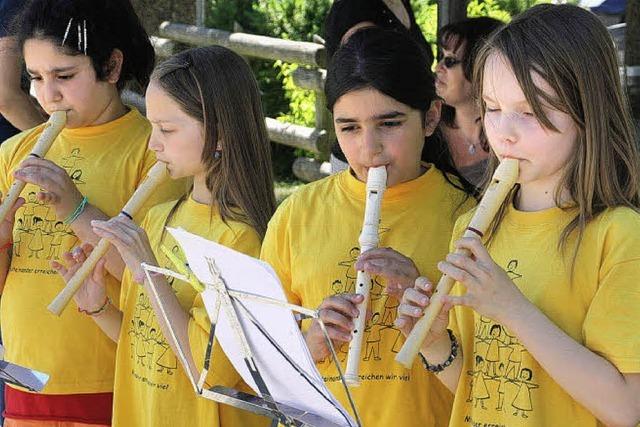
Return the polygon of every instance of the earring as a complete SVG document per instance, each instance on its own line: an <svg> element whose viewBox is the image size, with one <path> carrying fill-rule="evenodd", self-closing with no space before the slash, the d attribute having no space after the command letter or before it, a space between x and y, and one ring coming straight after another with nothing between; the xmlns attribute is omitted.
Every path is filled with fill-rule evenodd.
<svg viewBox="0 0 640 427"><path fill-rule="evenodd" d="M221 158L222 154L222 150L219 149L215 150L213 158L216 159L216 160Z"/></svg>

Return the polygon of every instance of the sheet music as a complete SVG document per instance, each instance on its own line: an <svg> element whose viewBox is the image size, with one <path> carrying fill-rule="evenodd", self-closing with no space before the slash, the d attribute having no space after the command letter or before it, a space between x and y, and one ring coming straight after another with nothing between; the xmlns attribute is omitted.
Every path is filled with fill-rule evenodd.
<svg viewBox="0 0 640 427"><path fill-rule="evenodd" d="M41 372L24 367L0 359L0 379L1 379L8 383L22 387L34 392L41 392L49 379L49 375ZM0 344L0 353L2 359L4 355L4 347Z"/></svg>
<svg viewBox="0 0 640 427"><path fill-rule="evenodd" d="M241 302L307 376L311 381L306 380L282 355L257 328L240 304L235 304L241 324L251 348L259 370L274 400L321 416L340 425L355 426L355 421L327 389L317 369L298 326L290 309L247 298ZM202 283L211 284L214 280L206 257L214 260L229 289L263 296L286 302L286 297L276 274L269 264L180 229L167 228L181 246L190 268ZM259 395L258 388L245 363L242 348L224 310L221 308L216 329L216 337L226 355L247 384ZM208 286L202 295L205 306L211 318L219 294Z"/></svg>

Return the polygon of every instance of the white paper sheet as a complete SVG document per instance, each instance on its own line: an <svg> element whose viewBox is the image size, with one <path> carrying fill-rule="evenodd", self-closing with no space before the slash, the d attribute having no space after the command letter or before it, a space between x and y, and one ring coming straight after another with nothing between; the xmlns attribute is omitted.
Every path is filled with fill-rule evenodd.
<svg viewBox="0 0 640 427"><path fill-rule="evenodd" d="M355 422L328 390L316 368L302 335L290 309L246 298L242 303L286 352L311 381L305 380L285 359L249 319L245 311L236 305L239 318L261 374L274 400L287 405L316 414L339 425L356 426ZM263 296L286 302L285 294L274 270L266 263L180 229L167 228L182 248L190 268L202 283L210 285L214 281L206 256L214 260L229 289ZM258 389L246 365L240 344L224 310L220 309L216 332L217 340L235 368L246 382L259 395ZM210 317L214 315L218 293L209 288L202 293L203 300Z"/></svg>

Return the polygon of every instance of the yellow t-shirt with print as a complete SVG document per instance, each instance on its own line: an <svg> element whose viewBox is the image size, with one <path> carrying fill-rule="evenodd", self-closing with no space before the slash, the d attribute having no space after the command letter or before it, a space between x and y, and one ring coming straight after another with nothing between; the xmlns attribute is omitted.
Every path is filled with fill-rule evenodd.
<svg viewBox="0 0 640 427"><path fill-rule="evenodd" d="M53 207L37 201L38 187L27 183L21 195L27 202L16 212L13 236L13 254L2 296L1 320L6 360L47 373L51 376L42 393L49 394L66 394L112 392L116 346L97 326L91 318L78 312L73 302L59 318L48 311L47 306L64 287L64 281L50 266L51 260L55 260L79 242L73 231L58 218ZM123 116L111 122L97 126L62 130L45 157L67 171L81 193L86 196L91 204L110 216L116 215L132 194L155 161L155 155L146 148L151 128L147 120L136 110L132 110ZM12 173L31 151L43 129L43 125L11 137L0 146L0 192L6 194L14 180ZM142 214L155 203L177 198L184 189L184 184L168 182L155 191ZM118 301L119 283L109 275L108 292L114 301Z"/></svg>
<svg viewBox="0 0 640 427"><path fill-rule="evenodd" d="M270 263L276 271L291 302L314 309L328 296L354 291L357 273L353 265L360 252L358 240L363 221L365 205L365 183L358 181L348 170L301 188L282 203L270 223L262 248L261 258ZM373 315L366 325L360 368L361 385L351 391L364 426L446 426L449 419L452 396L436 378L418 363L409 371L393 360L404 341L402 333L393 326L399 301L383 292L387 283L377 275L372 281L370 298ZM391 247L413 259L420 272L434 281L438 280L437 262L444 258L456 218L475 203L446 181L440 171L432 167L417 179L388 188L383 196L379 234L379 247ZM350 412L350 407L335 365L328 359L317 365L329 389ZM336 349L343 368L346 364L348 344ZM303 329L309 326L303 321Z"/></svg>
<svg viewBox="0 0 640 427"><path fill-rule="evenodd" d="M579 343L607 359L622 373L640 373L640 294L637 283L640 273L640 215L628 208L609 209L588 223L578 251L571 281L571 269L576 240L574 235L563 254L558 249L558 239L562 230L577 213L554 208L537 212L521 212L510 206L489 245L489 252L496 263L504 269L522 293L561 329ZM592 414L568 395L543 369L509 329L464 307L454 307L451 316L452 327L463 347L464 363L454 403L451 426L602 426ZM471 216L467 215L456 224L455 236L461 236ZM460 284L455 284L454 293L459 295L464 292Z"/></svg>
<svg viewBox="0 0 640 427"><path fill-rule="evenodd" d="M164 337L146 292L143 287L133 281L130 271L126 269L123 279L120 305L123 312L123 318L116 359L116 375L114 391L113 426L176 426L183 425L208 427L222 425L267 426L269 419L252 415L198 396L192 386L179 361ZM181 228L251 256L258 256L260 249L260 237L251 226L235 221L223 222L217 210L189 198L178 205L167 224L167 219L178 202L170 202L152 208L141 225L148 234L151 245L160 265L175 271L175 267L160 249L162 244L181 259L185 259L178 245L168 232L163 232L165 225ZM191 314L188 330L192 354L198 370L202 369L210 331L210 321L200 296L190 284L168 277L181 306ZM209 385L221 385L229 387L242 387L241 379L217 343L212 351L208 380Z"/></svg>

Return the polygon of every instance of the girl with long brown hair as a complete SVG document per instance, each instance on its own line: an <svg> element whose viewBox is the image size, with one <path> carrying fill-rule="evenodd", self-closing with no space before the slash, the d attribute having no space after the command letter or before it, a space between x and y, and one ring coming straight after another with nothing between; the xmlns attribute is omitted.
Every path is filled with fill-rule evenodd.
<svg viewBox="0 0 640 427"><path fill-rule="evenodd" d="M589 12L571 5L539 5L524 13L493 35L478 56L474 78L481 104L483 120L491 151L491 171L499 160L510 157L519 160L520 177L486 240L458 239L469 221L469 214L458 219L452 247L469 249L471 256L450 254L438 269L459 281L421 349L425 367L446 366L437 377L456 395L450 425L560 426L635 425L640 421L640 293L636 284L640 273L640 160L634 129L620 83L614 45L604 26ZM397 325L407 332L427 304L431 286L422 280L405 292ZM456 340L461 344L462 354L455 357Z"/></svg>
<svg viewBox="0 0 640 427"><path fill-rule="evenodd" d="M188 196L152 208L139 227L127 218L118 217L107 221L93 221L93 227L97 235L110 241L118 250L127 266L123 277L119 308L109 303L103 288L104 264L101 260L76 297L78 307L89 314L106 334L117 343L113 425L182 425L188 421L189 425L249 425L266 422L197 397L187 376L179 367L174 351L164 336L168 333L157 319L155 300L149 297L141 263L175 268L160 248L166 248L182 259L177 242L164 230L166 226L179 227L249 255L258 256L268 220L275 208L269 141L266 132L257 83L245 61L228 49L218 46L187 50L169 59L154 70L146 97L148 117L153 127L149 147L166 166L172 179L192 178L193 184ZM158 277L158 290L164 307L180 340L190 349L187 369L194 371L202 367L209 335L210 323L199 294L190 284L175 280L170 282ZM211 359L215 361L209 380L215 385L237 386L241 379L217 345ZM66 279L81 265L90 249L88 245L64 256L69 266L55 265Z"/></svg>

